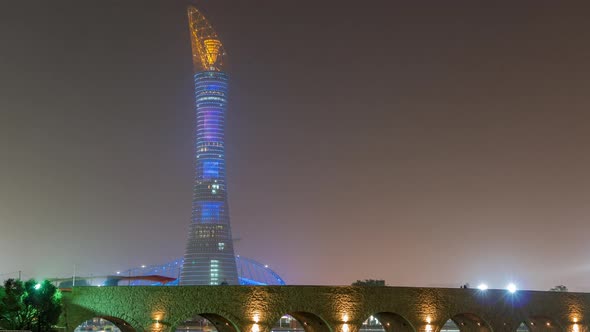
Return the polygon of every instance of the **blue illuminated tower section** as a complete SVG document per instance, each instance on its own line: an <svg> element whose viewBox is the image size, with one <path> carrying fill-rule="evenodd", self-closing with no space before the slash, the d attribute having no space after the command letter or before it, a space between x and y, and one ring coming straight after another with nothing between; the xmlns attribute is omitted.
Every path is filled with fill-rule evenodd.
<svg viewBox="0 0 590 332"><path fill-rule="evenodd" d="M197 9L191 6L188 10L193 54L196 119L195 172L193 191L192 217L180 281L180 285L217 285L224 284L235 285L239 284L231 232L227 194L225 156L225 119L228 96L228 76L223 70L223 59L225 54L222 44L209 23Z"/></svg>

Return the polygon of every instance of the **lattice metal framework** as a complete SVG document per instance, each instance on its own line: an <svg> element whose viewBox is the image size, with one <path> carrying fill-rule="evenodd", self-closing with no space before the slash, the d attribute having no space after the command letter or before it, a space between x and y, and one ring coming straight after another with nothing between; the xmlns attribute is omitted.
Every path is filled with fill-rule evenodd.
<svg viewBox="0 0 590 332"><path fill-rule="evenodd" d="M224 67L224 63L225 51L222 44L213 28L207 19L193 6L188 6L188 15L193 57L193 64L195 72L204 71L223 71Z"/></svg>

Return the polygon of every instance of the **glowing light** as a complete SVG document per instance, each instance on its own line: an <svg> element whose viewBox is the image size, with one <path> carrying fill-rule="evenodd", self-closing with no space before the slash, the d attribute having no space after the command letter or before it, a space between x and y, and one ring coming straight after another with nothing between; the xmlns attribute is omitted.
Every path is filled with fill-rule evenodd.
<svg viewBox="0 0 590 332"><path fill-rule="evenodd" d="M203 179L215 179L219 178L219 161L204 161L203 164ZM213 130L218 129L219 125L215 126L211 125L203 129L206 130Z"/></svg>
<svg viewBox="0 0 590 332"><path fill-rule="evenodd" d="M35 290L38 290L43 286L39 283L37 283L34 287Z"/></svg>
<svg viewBox="0 0 590 332"><path fill-rule="evenodd" d="M256 323L252 325L252 327L251 331L254 332L259 332L260 330L259 324L257 323Z"/></svg>
<svg viewBox="0 0 590 332"><path fill-rule="evenodd" d="M548 322L547 321L546 326L550 327L548 326L551 326L551 324L552 323Z"/></svg>
<svg viewBox="0 0 590 332"><path fill-rule="evenodd" d="M348 314L343 314L342 318L343 322L346 322L344 323L348 322L349 318Z"/></svg>
<svg viewBox="0 0 590 332"><path fill-rule="evenodd" d="M204 70L221 71L223 66L223 56L225 53L222 44L213 28L206 18L195 8L191 6L188 8L189 26L191 39L193 58L193 64L196 71Z"/></svg>
<svg viewBox="0 0 590 332"><path fill-rule="evenodd" d="M119 275L120 275L121 272L120 271L116 271L116 274Z"/></svg>
<svg viewBox="0 0 590 332"><path fill-rule="evenodd" d="M203 201L199 203L201 211L201 222L206 223L218 223L220 219L222 208L223 210L223 202L209 201ZM212 194L216 192L215 190L212 190Z"/></svg>
<svg viewBox="0 0 590 332"><path fill-rule="evenodd" d="M579 326L577 323L574 323L573 326L573 332L578 332L580 331Z"/></svg>
<svg viewBox="0 0 590 332"><path fill-rule="evenodd" d="M146 268L146 265L141 265L141 268Z"/></svg>
<svg viewBox="0 0 590 332"><path fill-rule="evenodd" d="M506 289L511 293L513 294L514 293L517 291L517 286L513 283L509 283L511 284L508 284Z"/></svg>
<svg viewBox="0 0 590 332"><path fill-rule="evenodd" d="M154 312L152 315L153 320L157 323L160 323L162 320L164 316L164 312L158 311L159 312Z"/></svg>
<svg viewBox="0 0 590 332"><path fill-rule="evenodd" d="M253 317L254 322L257 323L259 322L260 318L259 314L255 314Z"/></svg>
<svg viewBox="0 0 590 332"><path fill-rule="evenodd" d="M426 319L427 324L424 331L429 332L433 331L433 328L431 324L432 320L433 319L429 316L427 316Z"/></svg>
<svg viewBox="0 0 590 332"><path fill-rule="evenodd" d="M484 283L482 283L478 285L477 288L482 291L484 291L488 289L488 285Z"/></svg>
<svg viewBox="0 0 590 332"><path fill-rule="evenodd" d="M350 330L349 325L345 323L344 325L343 323L342 330L344 332L349 332Z"/></svg>
<svg viewBox="0 0 590 332"><path fill-rule="evenodd" d="M217 61L218 56L221 54L220 52L222 45L220 41L215 39L207 39L203 41L203 42L206 52L206 60L207 64L209 67L214 65Z"/></svg>

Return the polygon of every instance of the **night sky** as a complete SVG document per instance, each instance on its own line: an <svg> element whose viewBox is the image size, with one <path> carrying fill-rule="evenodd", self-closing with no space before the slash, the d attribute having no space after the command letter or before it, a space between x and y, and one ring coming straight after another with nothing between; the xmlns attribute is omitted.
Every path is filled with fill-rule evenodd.
<svg viewBox="0 0 590 332"><path fill-rule="evenodd" d="M140 265L162 263L183 256L191 209L194 116L191 54L185 5L193 3L205 13L226 45L232 78L226 137L231 219L237 253L268 264L291 284L347 284L363 278L385 279L389 285L450 286L487 281L494 289L514 280L521 288L546 289L561 283L573 290L590 291L590 113L590 13L587 2L545 1L241 1L235 0L171 1L38 1L0 1L0 274L22 270L25 277L71 276L74 263L81 275L104 275Z"/></svg>

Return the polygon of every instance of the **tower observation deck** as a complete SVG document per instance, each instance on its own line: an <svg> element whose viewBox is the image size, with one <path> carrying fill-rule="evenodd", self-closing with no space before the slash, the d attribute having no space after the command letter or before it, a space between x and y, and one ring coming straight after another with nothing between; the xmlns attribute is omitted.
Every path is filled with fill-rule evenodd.
<svg viewBox="0 0 590 332"><path fill-rule="evenodd" d="M216 285L222 284L239 285L231 232L227 192L225 158L225 119L228 97L229 77L224 71L224 62L225 52L222 44L209 22L195 7L189 6L188 15L193 59L196 121L195 168L193 188L192 215L180 281L180 285Z"/></svg>

